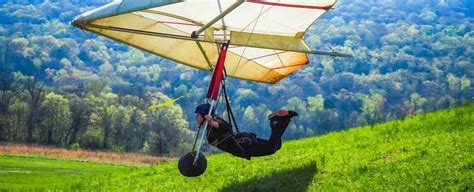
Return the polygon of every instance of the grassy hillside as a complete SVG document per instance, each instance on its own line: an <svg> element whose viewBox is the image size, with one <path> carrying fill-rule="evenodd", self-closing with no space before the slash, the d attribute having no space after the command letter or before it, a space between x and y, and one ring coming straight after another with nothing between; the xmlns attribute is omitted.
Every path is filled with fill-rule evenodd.
<svg viewBox="0 0 474 192"><path fill-rule="evenodd" d="M0 191L5 190L45 189L52 189L69 188L76 183L80 182L85 179L91 179L102 176L106 176L120 172L122 172L133 169L132 167L122 166L115 166L107 164L93 163L87 163L78 161L50 159L30 156L31 157L2 155L0 158Z"/></svg>
<svg viewBox="0 0 474 192"><path fill-rule="evenodd" d="M169 162L154 166L122 169L113 166L89 167L83 170L86 173L91 170L106 172L91 176L83 175L80 179L72 180L65 178L61 182L70 189L98 189L111 190L120 189L124 190L139 189L157 191L184 190L191 191L305 191L334 190L338 189L353 190L388 190L392 189L405 190L415 189L424 190L453 190L470 191L474 190L474 104L422 115L409 117L405 119L368 127L356 128L345 131L312 138L285 142L282 149L273 156L258 158L248 161L232 157L226 154L208 156L208 169L203 176L196 178L185 178L178 173L176 161ZM21 179L0 188L23 188L22 179L38 182L38 177L28 177L28 173L6 173L4 163L0 162L0 187L8 178L17 177ZM34 158L27 161L32 162L31 169L39 170L57 162L48 162L48 164L36 163ZM3 156L0 160L13 162L26 160L20 158ZM35 185L25 185L25 188L35 188ZM17 166L24 166L22 162Z"/></svg>

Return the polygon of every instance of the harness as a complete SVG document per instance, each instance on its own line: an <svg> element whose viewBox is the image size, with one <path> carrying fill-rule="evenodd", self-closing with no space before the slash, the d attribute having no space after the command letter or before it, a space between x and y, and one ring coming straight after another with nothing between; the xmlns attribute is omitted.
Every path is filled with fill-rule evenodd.
<svg viewBox="0 0 474 192"><path fill-rule="evenodd" d="M216 121L219 122L219 129L227 129L220 133L216 133L216 131L213 132L212 128L208 128L209 131L207 140L211 145L235 156L243 158L250 160L251 157L247 153L244 148L244 147L241 146L238 136L242 133L233 131L231 124L226 122L223 118L216 117Z"/></svg>

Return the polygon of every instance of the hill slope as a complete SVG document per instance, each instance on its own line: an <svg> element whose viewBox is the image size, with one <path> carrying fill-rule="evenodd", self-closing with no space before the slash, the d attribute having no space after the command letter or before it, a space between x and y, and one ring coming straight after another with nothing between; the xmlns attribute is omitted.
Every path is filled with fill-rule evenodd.
<svg viewBox="0 0 474 192"><path fill-rule="evenodd" d="M368 189L372 190L391 189L424 189L435 190L440 189L473 190L474 162L474 148L473 144L474 132L474 105L467 105L456 108L407 118L402 120L381 124L371 127L364 127L307 139L285 142L282 150L273 156L259 158L249 161L234 158L226 154L208 156L208 169L203 176L196 178L186 178L181 176L176 169L176 162L146 168L91 184L95 188L103 188L108 189L117 188L161 190L182 189L189 190L258 191L266 191L273 189L284 191L347 189Z"/></svg>
<svg viewBox="0 0 474 192"><path fill-rule="evenodd" d="M175 161L153 166L128 169L103 176L94 176L78 182L70 183L72 189L102 189L109 190L120 189L125 190L138 189L157 191L183 190L188 191L306 191L333 190L337 189L354 190L420 189L425 190L464 190L469 191L474 189L474 148L473 144L474 132L474 104L455 108L412 117L369 127L356 128L341 132L333 133L318 137L285 142L282 149L273 156L258 158L248 161L232 157L227 154L212 155L208 157L208 169L203 176L196 178L186 178L180 175Z"/></svg>

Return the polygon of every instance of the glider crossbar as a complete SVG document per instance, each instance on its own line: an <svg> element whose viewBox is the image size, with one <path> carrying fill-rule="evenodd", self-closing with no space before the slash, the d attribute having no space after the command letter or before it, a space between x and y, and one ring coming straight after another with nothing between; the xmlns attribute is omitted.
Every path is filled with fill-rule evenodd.
<svg viewBox="0 0 474 192"><path fill-rule="evenodd" d="M201 33L221 19L243 3L246 1L244 0L239 0L233 4L214 18L199 29L196 31L192 32L191 37L193 38L197 38L199 35Z"/></svg>

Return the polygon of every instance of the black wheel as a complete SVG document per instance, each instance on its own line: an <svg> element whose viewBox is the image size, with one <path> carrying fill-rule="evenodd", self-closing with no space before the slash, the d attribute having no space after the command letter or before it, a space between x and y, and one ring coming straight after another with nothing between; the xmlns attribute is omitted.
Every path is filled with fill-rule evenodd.
<svg viewBox="0 0 474 192"><path fill-rule="evenodd" d="M190 152L180 158L178 165L179 170L182 175L188 177L196 177L202 175L205 171L207 167L207 161L204 155L205 154L200 153L197 161L193 166L193 162L195 157L196 152Z"/></svg>

